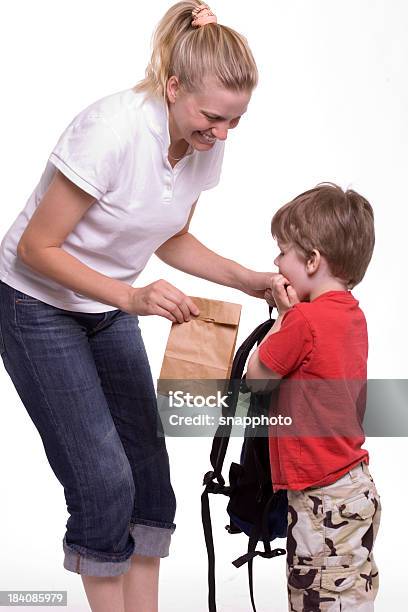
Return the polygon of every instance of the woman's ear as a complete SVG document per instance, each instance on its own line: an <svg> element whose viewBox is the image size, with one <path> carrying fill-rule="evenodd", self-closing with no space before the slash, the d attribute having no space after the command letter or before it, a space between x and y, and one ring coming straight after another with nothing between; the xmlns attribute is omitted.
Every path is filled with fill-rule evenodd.
<svg viewBox="0 0 408 612"><path fill-rule="evenodd" d="M166 87L167 97L170 103L174 103L176 99L178 91L179 91L179 83L178 78L174 75L173 75L168 79Z"/></svg>
<svg viewBox="0 0 408 612"><path fill-rule="evenodd" d="M320 253L317 249L313 249L306 262L306 268L308 273L311 274L315 273L319 267L321 259L321 257Z"/></svg>

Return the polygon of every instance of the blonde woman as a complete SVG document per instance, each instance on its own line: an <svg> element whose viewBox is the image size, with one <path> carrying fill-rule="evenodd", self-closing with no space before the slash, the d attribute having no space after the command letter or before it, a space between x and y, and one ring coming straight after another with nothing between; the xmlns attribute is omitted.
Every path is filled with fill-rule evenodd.
<svg viewBox="0 0 408 612"><path fill-rule="evenodd" d="M63 486L69 515L63 540L64 568L80 574L93 612L157 611L159 560L168 555L176 505L171 483L165 440L156 433L157 409L153 382L138 323L138 315L156 315L181 323L198 314L198 308L181 290L162 279L142 288L131 286L154 252L168 264L185 272L262 298L270 283L271 274L252 271L207 249L188 230L200 192L218 184L227 132L238 125L257 83L257 67L244 37L218 22L209 7L194 0L173 5L157 26L151 60L144 79L137 86L102 98L81 111L61 135L47 162L40 181L0 244L0 350L5 367L42 440L50 466Z"/></svg>

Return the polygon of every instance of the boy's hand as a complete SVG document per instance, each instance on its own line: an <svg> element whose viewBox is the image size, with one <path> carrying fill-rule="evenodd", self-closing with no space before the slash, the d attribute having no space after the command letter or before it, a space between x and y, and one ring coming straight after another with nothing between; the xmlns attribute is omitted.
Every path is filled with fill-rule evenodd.
<svg viewBox="0 0 408 612"><path fill-rule="evenodd" d="M276 304L279 314L282 315L294 305L300 301L295 290L292 286L287 278L280 274L275 274L271 280L271 288L265 291L265 298L269 304L271 299Z"/></svg>

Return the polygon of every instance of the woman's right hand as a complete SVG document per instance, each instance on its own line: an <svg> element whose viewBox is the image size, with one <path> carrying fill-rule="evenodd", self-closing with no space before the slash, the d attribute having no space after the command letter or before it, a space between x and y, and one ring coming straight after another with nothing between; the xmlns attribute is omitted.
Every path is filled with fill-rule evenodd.
<svg viewBox="0 0 408 612"><path fill-rule="evenodd" d="M129 304L126 310L129 314L146 315L157 315L168 319L173 322L183 323L190 320L192 315L197 316L200 312L198 308L188 296L166 281L161 279L150 284L144 287L136 288L131 288Z"/></svg>

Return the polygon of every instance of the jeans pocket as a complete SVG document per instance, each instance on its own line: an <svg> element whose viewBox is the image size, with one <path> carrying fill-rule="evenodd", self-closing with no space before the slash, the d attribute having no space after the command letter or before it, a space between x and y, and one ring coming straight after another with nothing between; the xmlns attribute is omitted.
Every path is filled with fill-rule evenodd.
<svg viewBox="0 0 408 612"><path fill-rule="evenodd" d="M47 314L53 307L34 297L17 290L14 290L13 300L14 304L14 315L16 326L38 326L39 331L39 318Z"/></svg>
<svg viewBox="0 0 408 612"><path fill-rule="evenodd" d="M14 290L15 298L15 303L18 304L34 305L41 304L42 302L36 298L33 297L18 290Z"/></svg>

